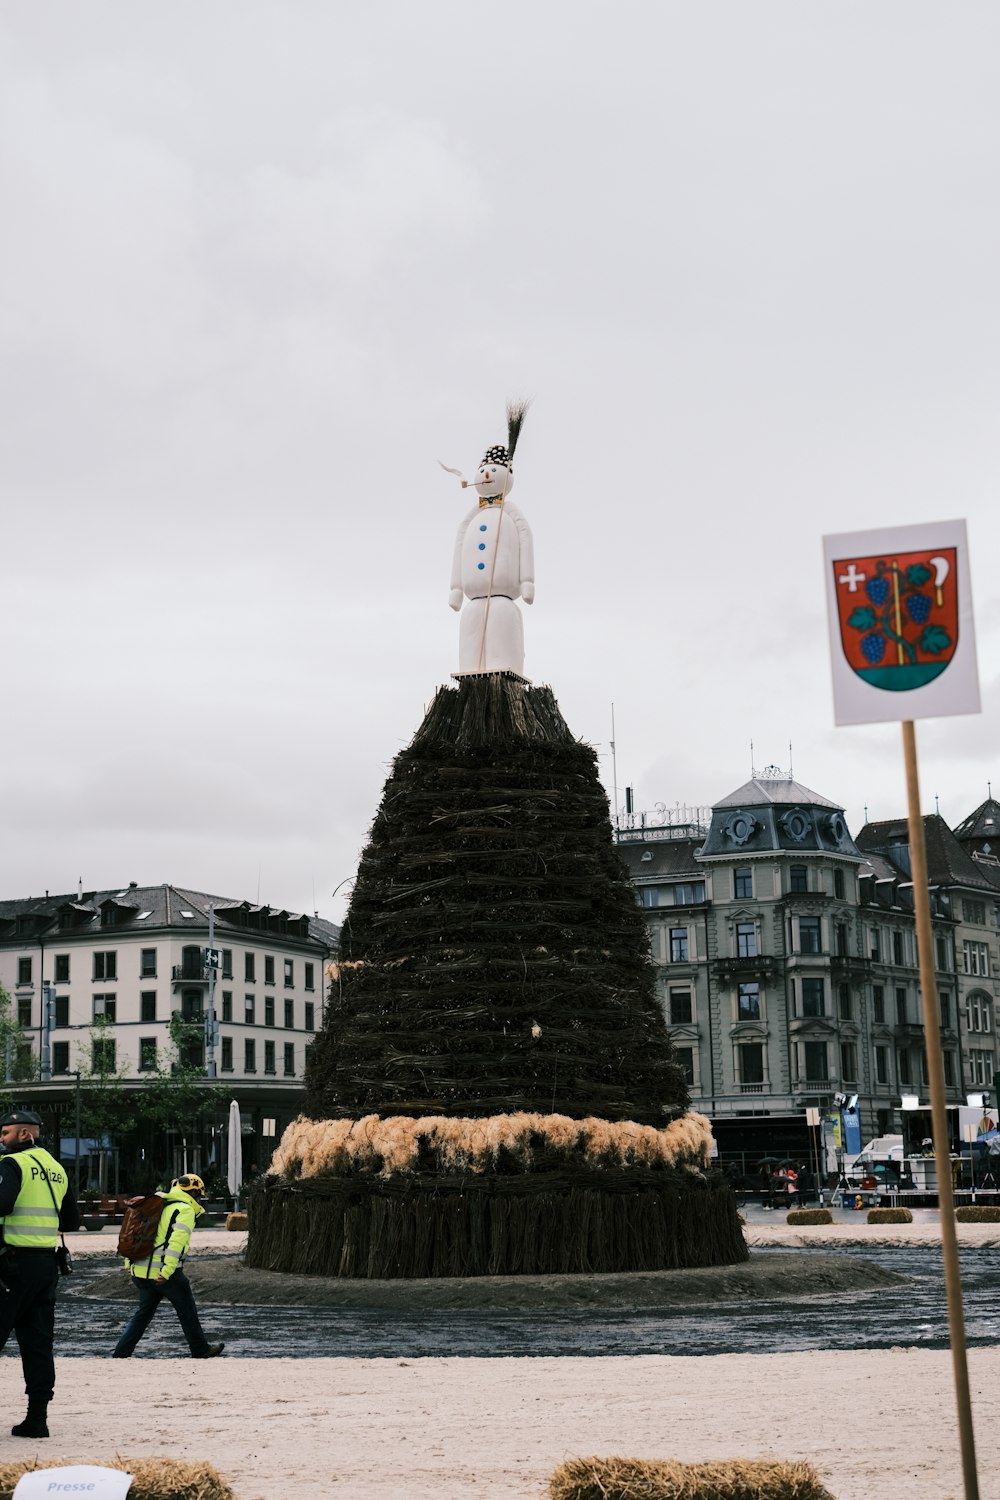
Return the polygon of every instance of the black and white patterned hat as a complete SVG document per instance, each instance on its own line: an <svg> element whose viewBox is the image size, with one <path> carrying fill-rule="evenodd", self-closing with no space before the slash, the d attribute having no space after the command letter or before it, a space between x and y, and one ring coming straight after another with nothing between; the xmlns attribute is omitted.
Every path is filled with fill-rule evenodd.
<svg viewBox="0 0 1000 1500"><path fill-rule="evenodd" d="M511 469L515 450L523 421L528 405L528 401L508 402L507 408L508 442L506 446L498 444L488 448L481 463L501 465Z"/></svg>

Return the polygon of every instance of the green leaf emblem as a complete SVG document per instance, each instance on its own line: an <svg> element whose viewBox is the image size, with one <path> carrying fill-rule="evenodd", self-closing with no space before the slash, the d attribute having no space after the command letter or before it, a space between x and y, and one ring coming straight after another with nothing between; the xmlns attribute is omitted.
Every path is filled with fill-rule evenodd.
<svg viewBox="0 0 1000 1500"><path fill-rule="evenodd" d="M939 625L928 625L921 636L919 643L919 649L923 652L936 655L951 647L951 638L947 631Z"/></svg>
<svg viewBox="0 0 1000 1500"><path fill-rule="evenodd" d="M931 572L924 564L915 564L909 566L906 570L906 576L909 584L915 587L919 587L928 581L931 577Z"/></svg>
<svg viewBox="0 0 1000 1500"><path fill-rule="evenodd" d="M864 632L877 624L877 618L875 610L869 607L858 607L850 615L848 623L851 627Z"/></svg>

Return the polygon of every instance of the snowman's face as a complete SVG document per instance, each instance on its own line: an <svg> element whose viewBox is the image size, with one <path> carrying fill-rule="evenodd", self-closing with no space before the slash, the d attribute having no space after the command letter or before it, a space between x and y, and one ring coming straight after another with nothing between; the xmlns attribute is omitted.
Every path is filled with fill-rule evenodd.
<svg viewBox="0 0 1000 1500"><path fill-rule="evenodd" d="M480 497L507 496L514 483L512 472L504 465L484 460L478 468L475 487Z"/></svg>

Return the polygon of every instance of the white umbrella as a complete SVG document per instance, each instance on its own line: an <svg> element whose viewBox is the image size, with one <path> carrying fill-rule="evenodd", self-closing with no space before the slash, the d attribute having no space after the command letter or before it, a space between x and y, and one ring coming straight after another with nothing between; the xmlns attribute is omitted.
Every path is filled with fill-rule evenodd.
<svg viewBox="0 0 1000 1500"><path fill-rule="evenodd" d="M239 1195L242 1182L242 1129L239 1103L234 1099L230 1103L227 1172L227 1182L230 1193L234 1196L236 1210L239 1211Z"/></svg>

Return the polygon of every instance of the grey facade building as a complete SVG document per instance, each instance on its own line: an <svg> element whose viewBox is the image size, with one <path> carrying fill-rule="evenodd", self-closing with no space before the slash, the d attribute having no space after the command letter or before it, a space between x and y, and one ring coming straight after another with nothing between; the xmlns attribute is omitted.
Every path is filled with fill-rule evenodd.
<svg viewBox="0 0 1000 1500"><path fill-rule="evenodd" d="M900 1097L926 1093L927 1075L906 822L868 825L854 840L840 805L777 772L755 777L715 804L703 825L654 826L648 822L619 832L617 841L647 918L662 1004L697 1107L712 1119L722 1154L800 1150L807 1107L831 1115L836 1094L855 1095L864 1138L900 1129ZM949 1103L964 1102L966 1091L992 1087L1000 863L995 872L967 852L941 819L927 819L935 957L942 1018L940 1033Z"/></svg>

